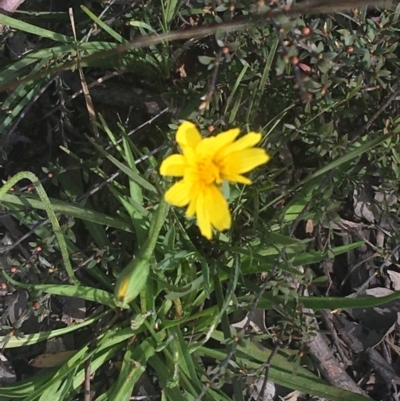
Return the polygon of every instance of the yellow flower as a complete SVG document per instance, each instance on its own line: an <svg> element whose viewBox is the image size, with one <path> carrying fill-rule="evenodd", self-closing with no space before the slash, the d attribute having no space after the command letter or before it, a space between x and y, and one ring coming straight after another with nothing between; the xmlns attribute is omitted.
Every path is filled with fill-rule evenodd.
<svg viewBox="0 0 400 401"><path fill-rule="evenodd" d="M241 130L232 129L213 137L203 138L194 124L189 122L183 122L177 129L176 140L183 154L174 154L166 158L162 163L160 169L161 175L181 177L183 178L165 192L165 200L172 205L179 207L188 206L186 213L188 217L196 215L198 225L202 234L208 239L212 239L212 226L219 231L229 229L231 225L231 216L229 211L228 204L221 191L221 185L224 180L237 183L250 184L250 180L242 175L260 165L268 162L270 158L263 148L253 148L261 139L261 134L252 132L236 140Z"/></svg>

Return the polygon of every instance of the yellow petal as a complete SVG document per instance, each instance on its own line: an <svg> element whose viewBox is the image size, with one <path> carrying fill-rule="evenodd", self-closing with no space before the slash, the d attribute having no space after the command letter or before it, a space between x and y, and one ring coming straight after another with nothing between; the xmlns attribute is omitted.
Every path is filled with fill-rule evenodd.
<svg viewBox="0 0 400 401"><path fill-rule="evenodd" d="M185 206L189 203L190 199L189 195L191 186L184 182L184 179L176 183L170 188L166 192L164 196L166 202L174 206L181 207Z"/></svg>
<svg viewBox="0 0 400 401"><path fill-rule="evenodd" d="M186 165L185 159L183 155L175 154L166 158L162 163L160 167L160 174L166 176L177 176L179 177L184 175L184 172Z"/></svg>
<svg viewBox="0 0 400 401"><path fill-rule="evenodd" d="M186 211L186 216L190 218L196 214L197 198L193 199L191 199L188 207Z"/></svg>
<svg viewBox="0 0 400 401"><path fill-rule="evenodd" d="M200 143L202 139L201 135L199 131L193 123L186 121L185 120L178 128L176 136L176 140L183 152L185 152L185 149L188 148L195 149L198 143Z"/></svg>
<svg viewBox="0 0 400 401"><path fill-rule="evenodd" d="M196 207L197 211L197 223L200 229L202 235L206 237L208 240L212 239L212 228L209 216L209 214L205 206L206 206L205 195L204 191L200 191L199 195L197 199L197 203Z"/></svg>
<svg viewBox="0 0 400 401"><path fill-rule="evenodd" d="M232 174L223 174L222 176L223 180L225 180L234 183L239 183L249 185L253 182L252 181L246 177L243 176L243 175L231 173Z"/></svg>
<svg viewBox="0 0 400 401"><path fill-rule="evenodd" d="M222 163L222 176L228 176L234 174L241 174L250 171L260 165L266 163L271 159L264 149L258 148L252 149L247 149L235 152L225 157Z"/></svg>
<svg viewBox="0 0 400 401"><path fill-rule="evenodd" d="M247 134L238 140L223 149L219 152L218 157L220 159L224 158L231 154L245 149L250 148L259 143L262 138L261 134L253 132Z"/></svg>
<svg viewBox="0 0 400 401"><path fill-rule="evenodd" d="M233 153L238 152L245 149L251 148L259 142L260 142L262 138L261 134L260 134L256 132L251 132L239 139L235 142L223 149L218 156L222 158L226 157Z"/></svg>
<svg viewBox="0 0 400 401"><path fill-rule="evenodd" d="M214 137L215 139L215 143L215 145L214 143L216 155L220 150L222 150L232 144L240 133L240 131L237 127L236 129L232 129L225 132L221 133Z"/></svg>
<svg viewBox="0 0 400 401"><path fill-rule="evenodd" d="M195 215L197 210L197 199L200 192L200 185L196 182L195 182L191 185L191 189L189 194L190 200L190 202L186 212L187 217L191 217ZM186 176L185 179L186 181Z"/></svg>
<svg viewBox="0 0 400 401"><path fill-rule="evenodd" d="M215 185L211 185L206 195L206 203L205 201L206 212L208 212L210 222L218 231L222 231L230 228L231 224L231 217L227 201L226 200L221 192Z"/></svg>
<svg viewBox="0 0 400 401"><path fill-rule="evenodd" d="M215 142L216 138L214 137L209 137L207 138L203 138L196 148L195 154L196 158L196 160L205 159L212 159L215 153Z"/></svg>
<svg viewBox="0 0 400 401"><path fill-rule="evenodd" d="M196 157L201 159L202 158L207 158L212 159L215 155L218 159L218 153L231 144L232 144L236 137L239 135L240 131L239 129L232 129L213 137L204 138L198 145L196 148Z"/></svg>

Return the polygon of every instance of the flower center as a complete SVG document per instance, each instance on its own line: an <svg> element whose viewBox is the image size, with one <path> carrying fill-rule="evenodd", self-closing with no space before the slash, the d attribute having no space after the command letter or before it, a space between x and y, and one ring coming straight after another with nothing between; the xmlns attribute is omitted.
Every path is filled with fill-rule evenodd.
<svg viewBox="0 0 400 401"><path fill-rule="evenodd" d="M205 158L206 159L199 160L197 164L199 179L201 182L207 185L214 183L221 184L223 180L221 179L220 174L220 169L218 165L212 160Z"/></svg>

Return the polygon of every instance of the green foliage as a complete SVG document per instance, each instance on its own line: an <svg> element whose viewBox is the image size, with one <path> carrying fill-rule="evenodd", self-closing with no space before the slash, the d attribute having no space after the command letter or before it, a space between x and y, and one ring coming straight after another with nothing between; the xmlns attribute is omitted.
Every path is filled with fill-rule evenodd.
<svg viewBox="0 0 400 401"><path fill-rule="evenodd" d="M67 13L0 15L0 23L46 41L44 45L22 55L16 60L1 59L0 85L11 85L22 77L30 77L8 93L2 105L7 112L0 124L1 133L18 123L28 105L51 83L58 82L54 73L79 57L85 74L127 71L163 97L169 108L169 117L157 119L141 139L133 138L120 121L112 128L102 114L96 113L101 136L83 141L90 133L85 127L61 154L40 164L42 183L32 172L17 172L0 189L0 205L35 235L30 238L32 250L40 246L40 257L28 259L20 255L7 255L15 271L7 267L2 270L10 290L21 288L30 291L30 304L42 295L84 298L90 312L82 323L19 337L5 333L0 339L5 349L28 346L69 333L90 333L90 337L64 364L0 388L0 400L72 400L84 393L83 384L89 363L94 383L110 362L121 362L111 387L100 386L95 400L128 400L144 372L155 372L157 389L165 400L230 400L225 383L237 400L245 400L249 377L262 372L276 342L283 348L272 358L269 379L286 387L331 400L365 400L369 398L332 387L305 366L303 354L315 328L309 324L306 309L369 308L400 297L399 293L383 298L351 298L318 295L314 288L326 286L319 264L349 253L363 244L363 240L345 245L338 240L342 233L332 226L340 220L344 200L352 198L354 190L377 181L386 194L397 194L400 173L399 118L392 103L380 109L390 95L397 92L400 76L397 42L400 11L372 9L325 15L282 15L252 23L247 28L180 42L150 43L104 59L98 55L141 36L165 34L176 30L227 22L254 14L258 2L244 2L231 9L231 2L192 1L161 0L130 7L115 25L107 24L101 13L84 7L74 12L80 38L76 41L70 31L59 33L48 28L52 18L68 21ZM173 151L173 138L180 119L196 120L205 135L235 127L262 132L263 144L273 158L270 163L251 174L253 186L232 186L228 192L233 218L232 228L211 242L201 238L194 219L187 219L183 210L166 207L161 194L170 185L157 174L160 161ZM278 322L261 335L231 326L254 309L276 312ZM321 245L303 228L308 222L326 233L326 241ZM38 194L10 188L29 178ZM384 204L385 214L399 214L395 207ZM1 150L5 158L9 154L6 136ZM121 11L118 4L106 8L105 13ZM376 251L382 259L389 248ZM44 210L52 225L43 223ZM93 25L99 32L91 36Z"/></svg>

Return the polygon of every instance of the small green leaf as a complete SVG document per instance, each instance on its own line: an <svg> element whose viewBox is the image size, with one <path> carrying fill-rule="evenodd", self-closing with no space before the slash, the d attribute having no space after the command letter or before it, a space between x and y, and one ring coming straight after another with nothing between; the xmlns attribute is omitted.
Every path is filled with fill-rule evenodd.
<svg viewBox="0 0 400 401"><path fill-rule="evenodd" d="M204 65L208 65L214 62L215 58L214 57L204 56L199 56L198 58L200 63Z"/></svg>

